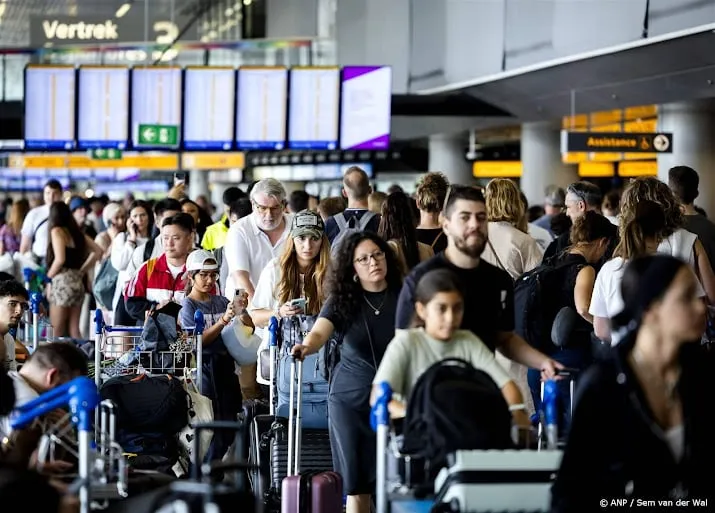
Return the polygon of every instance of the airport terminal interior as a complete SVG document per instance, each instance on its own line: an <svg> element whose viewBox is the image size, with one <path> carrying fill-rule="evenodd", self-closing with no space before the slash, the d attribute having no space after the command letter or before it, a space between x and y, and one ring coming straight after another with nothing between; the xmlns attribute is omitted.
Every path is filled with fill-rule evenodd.
<svg viewBox="0 0 715 513"><path fill-rule="evenodd" d="M709 407L715 395L715 11L715 0L0 0L0 337L0 511L175 513L436 513L642 511L715 511L713 419Z"/></svg>

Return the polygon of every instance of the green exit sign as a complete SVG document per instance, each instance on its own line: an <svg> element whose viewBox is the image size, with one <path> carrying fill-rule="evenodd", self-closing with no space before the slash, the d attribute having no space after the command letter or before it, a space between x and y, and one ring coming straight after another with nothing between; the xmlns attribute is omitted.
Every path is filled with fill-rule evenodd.
<svg viewBox="0 0 715 513"><path fill-rule="evenodd" d="M89 157L95 160L122 160L122 150L116 149L103 149L97 148L89 151Z"/></svg>
<svg viewBox="0 0 715 513"><path fill-rule="evenodd" d="M138 128L138 144L142 145L163 146L178 146L178 126L174 125L144 124L140 124Z"/></svg>

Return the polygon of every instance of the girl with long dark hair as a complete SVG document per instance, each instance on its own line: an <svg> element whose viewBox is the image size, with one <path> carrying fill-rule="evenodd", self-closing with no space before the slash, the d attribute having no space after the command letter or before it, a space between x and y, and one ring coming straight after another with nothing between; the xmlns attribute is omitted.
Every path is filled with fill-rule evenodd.
<svg viewBox="0 0 715 513"><path fill-rule="evenodd" d="M624 498L664 505L664 510L675 510L677 503L694 505L696 501L714 500L711 474L705 470L715 458L715 443L711 434L712 416L708 405L712 400L714 389L711 354L692 341L700 340L706 324L706 307L698 292L698 280L687 263L665 254L635 257L626 264L621 284L624 309L612 319L614 325L625 328L628 332L606 359L597 363L582 376L570 433L556 481L552 489L552 511L559 513L603 510L605 498Z"/></svg>
<svg viewBox="0 0 715 513"><path fill-rule="evenodd" d="M334 469L343 476L344 490L348 497L347 513L369 513L375 485L376 453L375 436L369 425L371 383L388 344L393 337L397 302L402 283L400 267L390 246L376 234L365 231L349 234L340 243L328 286L328 298L314 326L301 345L294 345L293 354L299 360L319 351L335 331L340 334L341 346L340 361L332 372L328 403L330 435Z"/></svg>
<svg viewBox="0 0 715 513"><path fill-rule="evenodd" d="M387 196L382 206L381 218L378 230L378 234L390 244L395 252L405 274L406 274L419 263L435 255L431 247L418 241L417 231L416 231L410 198L404 192L395 192Z"/></svg>
<svg viewBox="0 0 715 513"><path fill-rule="evenodd" d="M62 202L56 202L51 205L48 222L48 229L50 236L47 252L48 277L52 280L49 290L50 312L50 320L56 337L62 337L68 335L76 339L81 339L80 326L81 309L85 294L84 277L98 259L102 258L102 249L91 239L82 233L67 205Z"/></svg>

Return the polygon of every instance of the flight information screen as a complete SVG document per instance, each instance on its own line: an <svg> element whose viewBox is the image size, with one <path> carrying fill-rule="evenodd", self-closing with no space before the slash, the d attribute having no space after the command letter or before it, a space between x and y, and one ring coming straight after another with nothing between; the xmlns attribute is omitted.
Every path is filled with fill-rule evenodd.
<svg viewBox="0 0 715 513"><path fill-rule="evenodd" d="M188 150L230 150L233 146L234 123L236 111L235 107L236 89L236 74L233 68L227 67L188 67L185 72L184 85L184 148Z"/></svg>
<svg viewBox="0 0 715 513"><path fill-rule="evenodd" d="M25 113L24 119L25 133L25 148L31 150L69 150L75 147L75 99L76 69L72 66L51 66L29 65L25 72L25 89L24 93Z"/></svg>
<svg viewBox="0 0 715 513"><path fill-rule="evenodd" d="M340 137L341 149L364 150L380 150L389 148L391 120L391 94L392 72L390 67L364 66L351 66L343 68L341 100Z"/></svg>
<svg viewBox="0 0 715 513"><path fill-rule="evenodd" d="M140 142L139 125L152 125L175 126L178 131L181 123L182 71L177 67L158 67L132 68L131 112L132 118L132 143L135 148L147 148L159 145L150 142ZM180 144L178 139L171 146L175 148ZM165 143L160 147L168 147Z"/></svg>
<svg viewBox="0 0 715 513"><path fill-rule="evenodd" d="M290 78L289 135L288 139L290 149L312 149L331 150L337 147L338 135L339 98L340 84L340 70L336 67L328 68L292 68Z"/></svg>
<svg viewBox="0 0 715 513"><path fill-rule="evenodd" d="M287 82L288 72L286 68L278 67L241 67L238 72L236 140L238 149L261 149L265 150L272 149L280 150L285 148L287 112Z"/></svg>
<svg viewBox="0 0 715 513"><path fill-rule="evenodd" d="M129 135L129 71L128 67L110 66L82 66L79 70L78 117L78 145L79 149L106 148L125 149L128 143Z"/></svg>

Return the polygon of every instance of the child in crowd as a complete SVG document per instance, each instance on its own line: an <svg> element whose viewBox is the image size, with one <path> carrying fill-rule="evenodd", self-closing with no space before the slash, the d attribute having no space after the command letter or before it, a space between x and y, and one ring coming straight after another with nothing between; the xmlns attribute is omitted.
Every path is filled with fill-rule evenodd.
<svg viewBox="0 0 715 513"><path fill-rule="evenodd" d="M468 330L459 329L464 313L463 295L456 277L447 269L431 270L420 280L416 290L416 315L413 329L397 330L395 336L387 348L373 382L373 386L388 381L393 391L394 399L390 405L391 415L396 418L404 417L407 399L420 376L432 365L447 358L460 358L490 375L500 389L510 408L516 425L528 427L529 423L522 395L516 384L496 360L493 354L478 337Z"/></svg>

